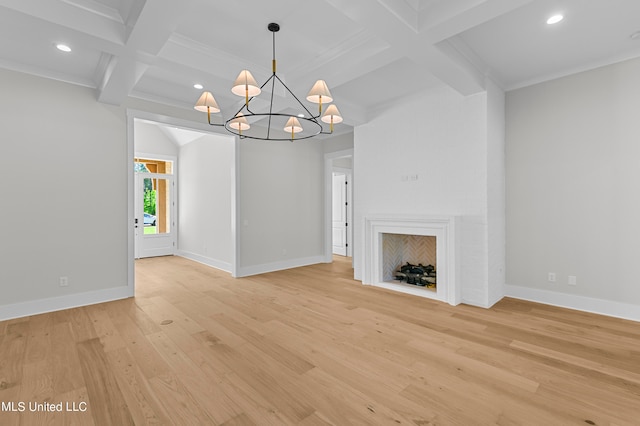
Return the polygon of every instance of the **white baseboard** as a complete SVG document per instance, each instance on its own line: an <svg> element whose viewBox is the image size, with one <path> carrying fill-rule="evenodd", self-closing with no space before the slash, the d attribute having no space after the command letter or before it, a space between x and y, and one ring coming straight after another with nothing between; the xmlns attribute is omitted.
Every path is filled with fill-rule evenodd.
<svg viewBox="0 0 640 426"><path fill-rule="evenodd" d="M186 258L208 266L231 273L232 271L232 266L230 263L211 258L194 253L182 250L178 250L176 254L178 256Z"/></svg>
<svg viewBox="0 0 640 426"><path fill-rule="evenodd" d="M506 296L510 297L544 304L583 311L613 317L631 320L640 322L640 306L632 304L592 298L588 297L525 287L510 285L506 285Z"/></svg>
<svg viewBox="0 0 640 426"><path fill-rule="evenodd" d="M294 259L265 264L256 265L244 267L239 267L237 273L237 277L241 277L255 275L282 270L295 268L314 264L325 263L325 257L321 255L304 258Z"/></svg>
<svg viewBox="0 0 640 426"><path fill-rule="evenodd" d="M117 300L135 296L133 287L127 286L117 287L94 291L34 300L5 305L0 305L0 321L24 317L67 309Z"/></svg>

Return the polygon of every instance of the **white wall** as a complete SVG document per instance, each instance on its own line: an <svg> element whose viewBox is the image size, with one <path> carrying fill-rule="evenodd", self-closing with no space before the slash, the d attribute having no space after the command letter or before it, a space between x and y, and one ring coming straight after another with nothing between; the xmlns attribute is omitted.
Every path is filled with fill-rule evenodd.
<svg viewBox="0 0 640 426"><path fill-rule="evenodd" d="M362 278L364 235L364 217L376 214L421 215L456 215L461 217L459 259L463 302L486 307L500 298L503 282L489 282L487 265L504 264L504 259L489 260L489 256L500 256L500 250L489 251L488 241L493 227L499 227L500 215L490 214L495 222L490 224L488 219L489 185L500 184L496 175L488 176L489 156L500 147L499 122L492 112L490 118L487 109L501 106L493 97L500 97L499 91L493 89L490 98L486 93L465 97L448 88L438 88L409 99L381 114L367 124L356 127L354 134L355 206L354 229L354 262L356 277ZM403 179L409 175L418 175L418 180Z"/></svg>
<svg viewBox="0 0 640 426"><path fill-rule="evenodd" d="M325 153L348 150L353 148L354 141L353 140L353 132L343 134L329 137L325 139L322 139L322 143Z"/></svg>
<svg viewBox="0 0 640 426"><path fill-rule="evenodd" d="M353 158L351 157L343 157L345 158L340 158L334 159L332 163L333 167L344 169L349 169L350 171L353 167Z"/></svg>
<svg viewBox="0 0 640 426"><path fill-rule="evenodd" d="M508 293L521 297L562 305L640 319L640 289L637 266L640 249L640 121L640 60L636 59L513 91L507 94L507 157L507 281L511 286ZM548 283L548 272L557 273L557 283ZM569 275L577 276L577 286L567 285Z"/></svg>
<svg viewBox="0 0 640 426"><path fill-rule="evenodd" d="M295 142L269 142L244 139L239 144L239 200L238 205L239 261L238 276L247 275L313 263L323 262L324 237L323 172L324 151L321 140L303 140Z"/></svg>
<svg viewBox="0 0 640 426"><path fill-rule="evenodd" d="M179 147L162 132L157 124L154 124L140 120L136 120L134 128L135 151L138 153L153 154L173 157L177 158L179 153Z"/></svg>
<svg viewBox="0 0 640 426"><path fill-rule="evenodd" d="M232 193L235 187L232 181L235 170L235 137L206 134L200 138L181 147L179 158L179 215L179 250L178 254L227 271L232 272L233 253L232 212L236 211L231 204L236 200Z"/></svg>
<svg viewBox="0 0 640 426"><path fill-rule="evenodd" d="M0 240L0 319L57 309L68 306L130 296L134 289L128 288L127 141L125 110L95 102L95 92L89 89L0 69L0 116L2 120L2 166L0 170ZM68 287L60 287L59 279L62 275L68 277Z"/></svg>

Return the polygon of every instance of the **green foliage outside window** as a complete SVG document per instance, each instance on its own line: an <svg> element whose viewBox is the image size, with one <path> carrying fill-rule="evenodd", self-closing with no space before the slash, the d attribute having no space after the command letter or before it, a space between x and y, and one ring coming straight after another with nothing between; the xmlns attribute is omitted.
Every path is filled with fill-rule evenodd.
<svg viewBox="0 0 640 426"><path fill-rule="evenodd" d="M156 190L149 189L145 186L147 181L151 182L151 179L145 179L144 203L144 212L152 215L156 215Z"/></svg>

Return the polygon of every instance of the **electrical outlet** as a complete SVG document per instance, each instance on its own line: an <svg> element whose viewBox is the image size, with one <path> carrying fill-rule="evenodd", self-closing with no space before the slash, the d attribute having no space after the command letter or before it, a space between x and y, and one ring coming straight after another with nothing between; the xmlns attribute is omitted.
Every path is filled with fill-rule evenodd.
<svg viewBox="0 0 640 426"><path fill-rule="evenodd" d="M548 272L548 281L551 282L556 282L556 273L554 273L550 272L549 274Z"/></svg>
<svg viewBox="0 0 640 426"><path fill-rule="evenodd" d="M575 286L577 285L577 277L575 276L568 276L568 285Z"/></svg>
<svg viewBox="0 0 640 426"><path fill-rule="evenodd" d="M68 286L68 277L64 276L63 276L59 278L59 283L60 287L64 287Z"/></svg>

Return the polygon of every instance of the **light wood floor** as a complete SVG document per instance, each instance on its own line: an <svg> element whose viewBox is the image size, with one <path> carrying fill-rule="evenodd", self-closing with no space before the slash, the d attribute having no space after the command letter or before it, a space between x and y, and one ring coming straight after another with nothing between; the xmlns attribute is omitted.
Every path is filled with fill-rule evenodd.
<svg viewBox="0 0 640 426"><path fill-rule="evenodd" d="M350 263L339 257L336 262L235 280L227 274L178 257L139 260L136 264L137 298L0 322L0 402L25 403L25 412L0 412L0 425L76 424L81 425L172 424L263 425L378 425L640 425L640 324L505 298L491 310L451 305L362 285L351 279ZM88 411L30 412L29 403L86 405Z"/></svg>

